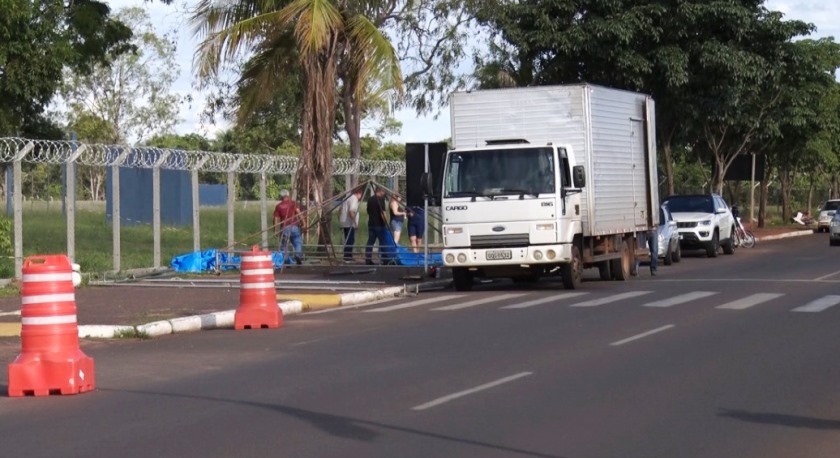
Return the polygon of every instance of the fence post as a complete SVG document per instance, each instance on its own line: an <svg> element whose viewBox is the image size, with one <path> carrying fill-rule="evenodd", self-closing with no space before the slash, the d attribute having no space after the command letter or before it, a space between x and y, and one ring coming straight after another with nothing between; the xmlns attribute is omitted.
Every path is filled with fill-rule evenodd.
<svg viewBox="0 0 840 458"><path fill-rule="evenodd" d="M260 225L262 237L262 250L269 250L268 239L268 232L267 213L268 209L267 200L267 179L266 174L264 171L260 173Z"/></svg>
<svg viewBox="0 0 840 458"><path fill-rule="evenodd" d="M22 168L21 163L25 156L34 149L34 142L29 141L16 155L13 160L13 193L14 215L14 232L15 244L14 248L15 264L15 277L22 280L23 254L23 227L22 214L23 210L22 187Z"/></svg>
<svg viewBox="0 0 840 458"><path fill-rule="evenodd" d="M193 169L191 172L192 216L193 230L193 251L200 251L200 219L199 178L197 169Z"/></svg>
<svg viewBox="0 0 840 458"><path fill-rule="evenodd" d="M71 148L72 152L65 164L64 189L64 207L66 219L67 247L67 256L72 262L76 262L75 253L75 214L77 193L76 192L77 177L76 170L76 161L81 154L86 150L87 145L83 145L77 146L74 132Z"/></svg>
<svg viewBox="0 0 840 458"><path fill-rule="evenodd" d="M156 164L153 168L152 202L153 210L153 267L156 268L160 267L161 263L161 224L160 191L160 167Z"/></svg>
<svg viewBox="0 0 840 458"><path fill-rule="evenodd" d="M118 273L121 269L121 217L120 194L120 168L118 163L111 166L112 172L112 190L111 194L112 204L112 239L113 261L113 270Z"/></svg>
<svg viewBox="0 0 840 458"><path fill-rule="evenodd" d="M235 174L233 171L229 171L227 175L227 185L228 189L227 194L227 246L229 250L234 249L234 228L235 220L234 216L235 206Z"/></svg>

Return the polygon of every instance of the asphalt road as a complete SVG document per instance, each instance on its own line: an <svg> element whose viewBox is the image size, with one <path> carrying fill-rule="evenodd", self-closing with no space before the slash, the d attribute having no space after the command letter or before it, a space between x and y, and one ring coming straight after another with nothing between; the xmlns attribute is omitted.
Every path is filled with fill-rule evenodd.
<svg viewBox="0 0 840 458"><path fill-rule="evenodd" d="M764 243L713 259L685 252L682 262L627 282L586 282L580 291L566 292L559 282L544 281L525 287L506 282L480 285L472 292L437 291L368 306L288 317L282 329L249 331L217 330L142 341L118 341L84 348L96 361L97 391L80 395L39 398L0 398L0 456L52 456L189 457L193 456L384 457L840 457L840 248L829 248L826 234L817 235Z"/></svg>

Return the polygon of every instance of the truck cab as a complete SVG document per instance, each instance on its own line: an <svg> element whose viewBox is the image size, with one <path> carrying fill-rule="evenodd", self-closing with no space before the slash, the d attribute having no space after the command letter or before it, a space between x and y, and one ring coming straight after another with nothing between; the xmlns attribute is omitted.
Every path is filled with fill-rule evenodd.
<svg viewBox="0 0 840 458"><path fill-rule="evenodd" d="M585 184L585 174L582 166L576 166L571 146L548 143L539 145L522 140L488 141L484 147L452 150L447 153L443 177L442 210L444 242L443 258L445 265L452 268L456 290L469 290L475 277L509 277L517 281L532 281L562 266L570 265L574 259L572 242L575 234L581 234L581 189Z"/></svg>

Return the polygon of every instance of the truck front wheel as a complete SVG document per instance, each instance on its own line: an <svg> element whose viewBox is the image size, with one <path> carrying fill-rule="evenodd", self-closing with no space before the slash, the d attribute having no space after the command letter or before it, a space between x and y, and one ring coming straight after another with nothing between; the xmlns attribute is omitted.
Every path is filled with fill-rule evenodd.
<svg viewBox="0 0 840 458"><path fill-rule="evenodd" d="M571 290L580 288L582 284L582 278L583 264L579 250L576 246L572 246L572 258L569 263L562 265L561 274L563 283L565 288Z"/></svg>
<svg viewBox="0 0 840 458"><path fill-rule="evenodd" d="M471 291L473 284L473 276L471 272L466 268L453 268L453 282L454 286L457 291Z"/></svg>

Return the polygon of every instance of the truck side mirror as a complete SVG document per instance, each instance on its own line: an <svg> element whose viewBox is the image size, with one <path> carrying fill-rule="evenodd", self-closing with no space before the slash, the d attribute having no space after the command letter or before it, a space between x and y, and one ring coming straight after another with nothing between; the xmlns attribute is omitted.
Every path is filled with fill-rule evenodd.
<svg viewBox="0 0 840 458"><path fill-rule="evenodd" d="M420 180L421 184L421 188L425 197L430 196L434 194L433 190L434 182L433 178L432 173L428 172L424 172L421 176Z"/></svg>
<svg viewBox="0 0 840 458"><path fill-rule="evenodd" d="M575 188L582 188L586 186L586 181L584 165L573 166L572 174L573 176L573 184Z"/></svg>

